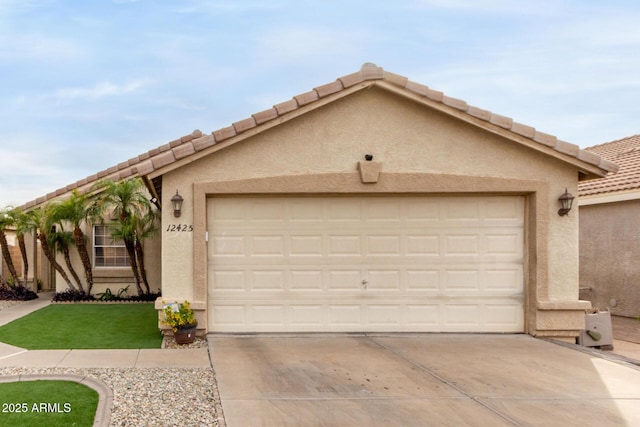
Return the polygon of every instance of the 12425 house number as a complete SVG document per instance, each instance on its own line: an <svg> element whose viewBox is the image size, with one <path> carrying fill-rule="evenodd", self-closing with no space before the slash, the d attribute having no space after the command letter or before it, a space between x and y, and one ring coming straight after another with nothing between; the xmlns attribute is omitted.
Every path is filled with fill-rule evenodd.
<svg viewBox="0 0 640 427"><path fill-rule="evenodd" d="M193 225L181 224L170 224L169 226L168 224L166 231L169 232L193 232L194 228L193 229Z"/></svg>

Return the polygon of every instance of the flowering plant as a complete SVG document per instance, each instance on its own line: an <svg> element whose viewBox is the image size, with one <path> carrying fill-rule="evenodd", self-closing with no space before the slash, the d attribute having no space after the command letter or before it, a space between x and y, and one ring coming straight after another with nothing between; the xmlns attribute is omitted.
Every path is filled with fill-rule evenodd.
<svg viewBox="0 0 640 427"><path fill-rule="evenodd" d="M164 323L172 327L173 331L176 332L182 327L195 325L196 323L193 310L190 307L190 303L185 300L184 303L177 303L167 304L163 307L164 317L165 315Z"/></svg>

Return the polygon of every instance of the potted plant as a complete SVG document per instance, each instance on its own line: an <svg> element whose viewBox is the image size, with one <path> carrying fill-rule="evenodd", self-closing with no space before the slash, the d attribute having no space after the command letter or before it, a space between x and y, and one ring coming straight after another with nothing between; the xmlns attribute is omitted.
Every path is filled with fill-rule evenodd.
<svg viewBox="0 0 640 427"><path fill-rule="evenodd" d="M197 323L195 319L193 310L190 307L190 303L186 300L182 303L173 303L164 305L163 310L165 318L164 323L172 327L176 343L181 344L187 344L191 343L195 340Z"/></svg>

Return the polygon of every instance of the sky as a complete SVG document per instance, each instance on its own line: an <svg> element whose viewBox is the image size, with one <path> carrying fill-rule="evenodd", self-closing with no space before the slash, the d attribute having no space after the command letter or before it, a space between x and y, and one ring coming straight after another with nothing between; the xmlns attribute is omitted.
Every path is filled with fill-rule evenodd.
<svg viewBox="0 0 640 427"><path fill-rule="evenodd" d="M608 0L340 0L172 0L0 0L0 207L20 205L199 129L206 134L357 70L367 61L475 106L500 114L584 148L640 133L640 102L640 2Z"/></svg>

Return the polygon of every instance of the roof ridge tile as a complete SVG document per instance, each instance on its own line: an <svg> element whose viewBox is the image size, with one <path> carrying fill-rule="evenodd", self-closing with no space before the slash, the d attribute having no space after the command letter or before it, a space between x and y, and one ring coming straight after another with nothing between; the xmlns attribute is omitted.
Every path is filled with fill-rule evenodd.
<svg viewBox="0 0 640 427"><path fill-rule="evenodd" d="M335 81L314 88L320 99L322 98L335 93L342 91L344 87L341 81L339 79Z"/></svg>
<svg viewBox="0 0 640 427"><path fill-rule="evenodd" d="M407 77L396 74L391 72L385 71L384 74L384 80L396 86L398 86L402 88L406 88L407 84L408 84L409 80Z"/></svg>
<svg viewBox="0 0 640 427"><path fill-rule="evenodd" d="M557 142L557 138L555 136L542 132L536 130L534 135L533 140L537 142L552 148L554 148Z"/></svg>
<svg viewBox="0 0 640 427"><path fill-rule="evenodd" d="M295 96L292 98L295 99L299 107L309 104L319 99L319 95L316 90L312 90Z"/></svg>
<svg viewBox="0 0 640 427"><path fill-rule="evenodd" d="M213 135L216 141L217 142L221 142L232 137L236 135L237 133L234 127L232 126L228 126L217 130L213 132Z"/></svg>
<svg viewBox="0 0 640 427"><path fill-rule="evenodd" d="M256 127L257 123L254 117L253 116L248 118L247 118L237 122L234 122L232 125L235 130L236 133L239 134L243 132Z"/></svg>
<svg viewBox="0 0 640 427"><path fill-rule="evenodd" d="M489 120L490 123L496 125L505 129L509 130L512 128L513 124L513 119L509 117L501 115L495 113L491 113L491 116Z"/></svg>
<svg viewBox="0 0 640 427"><path fill-rule="evenodd" d="M295 99L291 99L275 105L274 106L274 107L278 113L278 115L282 115L295 110L299 107Z"/></svg>

